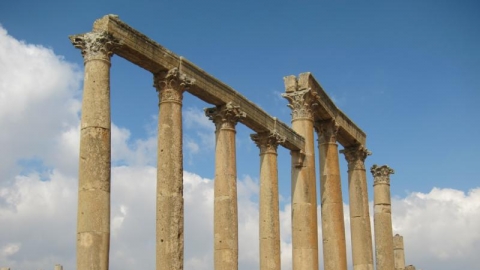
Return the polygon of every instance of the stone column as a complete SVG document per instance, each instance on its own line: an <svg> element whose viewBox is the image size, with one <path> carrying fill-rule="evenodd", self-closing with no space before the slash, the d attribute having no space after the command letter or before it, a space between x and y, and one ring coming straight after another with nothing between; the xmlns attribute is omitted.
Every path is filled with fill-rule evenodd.
<svg viewBox="0 0 480 270"><path fill-rule="evenodd" d="M291 190L292 204L292 257L294 270L311 270L318 269L318 244L316 180L315 171L315 157L313 124L314 120L313 109L316 105L315 94L309 89L299 90L295 76L284 77L286 89L286 93L282 95L289 101L289 106L292 110L292 127L294 131L305 138L305 148L303 152L295 151L291 151L292 159L292 186ZM299 162L303 157L303 162Z"/></svg>
<svg viewBox="0 0 480 270"><path fill-rule="evenodd" d="M110 88L110 61L112 54L112 49L120 43L111 36L104 32L92 32L80 35L70 36L70 39L75 47L81 49L84 60L84 82L81 123L80 140L79 183L77 225L77 270L83 270L90 269L107 270L109 265L110 223L111 147Z"/></svg>
<svg viewBox="0 0 480 270"><path fill-rule="evenodd" d="M234 270L238 269L238 225L237 202L237 193L236 150L236 132L235 127L238 121L246 116L238 107L230 103L223 106L211 108L205 110L206 115L215 123L216 127L215 171L214 196L214 268L218 270L228 269Z"/></svg>
<svg viewBox="0 0 480 270"><path fill-rule="evenodd" d="M54 270L63 270L63 266L59 264L56 264Z"/></svg>
<svg viewBox="0 0 480 270"><path fill-rule="evenodd" d="M340 173L339 166L338 147L336 138L339 127L334 120L316 122L316 128L318 135L320 163L320 184L321 206L323 244L324 266L324 270L347 270L346 249L345 232Z"/></svg>
<svg viewBox="0 0 480 270"><path fill-rule="evenodd" d="M156 269L174 270L183 269L184 233L183 183L182 116L182 107L183 91L193 82L175 68L166 72L155 74L154 79L154 85L158 92L159 98L158 137L157 182L156 247Z"/></svg>
<svg viewBox="0 0 480 270"><path fill-rule="evenodd" d="M381 166L373 165L371 169L372 174L374 177L374 227L375 239L376 261L376 270L390 270L395 268L394 262L393 245L393 237L392 228L391 209L390 186L390 175L395 171L386 165Z"/></svg>
<svg viewBox="0 0 480 270"><path fill-rule="evenodd" d="M393 238L394 256L395 270L405 270L405 263L404 244L403 237L398 234L396 234Z"/></svg>
<svg viewBox="0 0 480 270"><path fill-rule="evenodd" d="M410 266L406 266L405 270L416 270L416 267L412 265L408 265Z"/></svg>
<svg viewBox="0 0 480 270"><path fill-rule="evenodd" d="M10 270L10 268L8 267L1 267L0 270Z"/></svg>
<svg viewBox="0 0 480 270"><path fill-rule="evenodd" d="M367 185L365 165L364 163L367 156L371 154L367 149L360 145L349 147L339 151L344 154L348 163L349 193L350 221L353 267L354 270L374 270L373 252L371 228L369 210L368 194Z"/></svg>
<svg viewBox="0 0 480 270"><path fill-rule="evenodd" d="M263 133L255 134L250 135L260 149L260 186L259 203L260 209L259 214L260 262L260 269L265 270L280 270L281 266L280 251L279 199L278 190L277 148L279 143L285 142L285 138L276 133L267 132Z"/></svg>

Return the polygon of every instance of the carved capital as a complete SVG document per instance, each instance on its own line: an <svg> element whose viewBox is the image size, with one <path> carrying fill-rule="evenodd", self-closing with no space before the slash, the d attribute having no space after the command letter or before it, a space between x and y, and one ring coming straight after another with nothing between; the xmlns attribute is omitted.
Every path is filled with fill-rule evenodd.
<svg viewBox="0 0 480 270"><path fill-rule="evenodd" d="M336 121L332 119L332 120L321 121L317 121L314 126L318 136L318 140L320 144L327 143L336 143L339 126L336 122Z"/></svg>
<svg viewBox="0 0 480 270"><path fill-rule="evenodd" d="M379 184L390 184L390 174L394 174L394 170L392 169L387 165L379 166L375 164L371 168L371 172L374 178L374 185Z"/></svg>
<svg viewBox="0 0 480 270"><path fill-rule="evenodd" d="M85 62L94 59L104 60L110 62L110 59L113 54L113 49L122 45L120 41L107 32L90 32L85 34L75 35L69 37L72 43L76 48L80 49Z"/></svg>
<svg viewBox="0 0 480 270"><path fill-rule="evenodd" d="M261 156L263 154L270 153L277 154L277 149L278 145L284 142L285 142L286 138L275 131L271 132L264 132L255 134L251 134L251 138L256 144L259 147Z"/></svg>
<svg viewBox="0 0 480 270"><path fill-rule="evenodd" d="M314 116L314 108L318 105L316 102L316 93L309 89L302 90L283 94L281 95L289 101L288 107L292 110L291 116L292 114L292 120L305 119L312 120L313 122Z"/></svg>
<svg viewBox="0 0 480 270"><path fill-rule="evenodd" d="M345 149L339 151L344 154L347 161L349 170L354 170L358 169L365 170L365 164L364 164L366 157L373 154L364 147L360 145L356 145L354 146L345 148Z"/></svg>
<svg viewBox="0 0 480 270"><path fill-rule="evenodd" d="M217 131L221 129L230 129L235 130L235 125L236 127L237 122L246 117L246 113L240 110L240 107L233 104L230 102L222 106L219 106L211 108L205 108L205 115L211 120L215 123Z"/></svg>
<svg viewBox="0 0 480 270"><path fill-rule="evenodd" d="M159 95L159 99L160 103L169 102L182 103L183 95L183 91L194 83L194 79L190 78L185 74L179 72L178 68L174 68L167 71L160 72L154 75L154 87L156 88Z"/></svg>

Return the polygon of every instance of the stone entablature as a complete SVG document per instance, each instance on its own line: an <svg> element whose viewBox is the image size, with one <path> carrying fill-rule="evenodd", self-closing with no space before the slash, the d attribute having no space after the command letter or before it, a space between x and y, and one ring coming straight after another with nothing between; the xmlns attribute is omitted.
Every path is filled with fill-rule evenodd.
<svg viewBox="0 0 480 270"><path fill-rule="evenodd" d="M304 150L304 139L285 124L279 121L275 118L269 115L258 106L230 87L209 74L184 58L175 54L121 21L116 15L107 15L95 21L92 31L100 33L105 32L112 37L121 42L121 46L112 47L114 53L143 68L155 74L178 68L179 72L196 81L191 87L185 90L206 102L217 106L221 106L230 102L240 107L247 115L241 122L254 131L258 133L276 130L280 135L285 137L285 141L280 144L290 150Z"/></svg>
<svg viewBox="0 0 480 270"><path fill-rule="evenodd" d="M316 105L313 110L314 120L316 122L334 119L339 128L337 141L345 147L353 146L359 144L365 146L366 144L366 134L338 108L336 106L310 72L305 73L302 73L297 77L293 75L287 76L284 79L286 91L285 97L289 96L296 92L301 93L308 91L314 100L312 102ZM293 116L295 116L295 112L293 112Z"/></svg>

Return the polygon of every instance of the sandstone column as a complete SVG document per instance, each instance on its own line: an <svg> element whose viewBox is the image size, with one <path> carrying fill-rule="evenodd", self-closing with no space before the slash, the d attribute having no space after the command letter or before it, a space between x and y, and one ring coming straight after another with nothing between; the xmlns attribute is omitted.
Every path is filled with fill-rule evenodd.
<svg viewBox="0 0 480 270"><path fill-rule="evenodd" d="M259 204L260 208L259 215L260 225L259 223L260 251L260 269L265 270L280 270L281 266L280 251L279 197L278 192L277 148L279 143L286 140L276 133L266 132L250 135L260 149L260 185Z"/></svg>
<svg viewBox="0 0 480 270"><path fill-rule="evenodd" d="M1 267L0 270L10 270L10 268L8 267Z"/></svg>
<svg viewBox="0 0 480 270"><path fill-rule="evenodd" d="M410 266L406 266L405 270L416 270L416 267L412 265L408 265Z"/></svg>
<svg viewBox="0 0 480 270"><path fill-rule="evenodd" d="M347 270L346 255L345 227L344 225L343 204L339 166L338 147L336 140L338 126L334 120L329 120L316 123L316 128L318 135L320 163L320 184L321 206L323 244L324 266L324 270Z"/></svg>
<svg viewBox="0 0 480 270"><path fill-rule="evenodd" d="M292 129L305 138L305 148L303 153L296 151L292 151L292 224L292 257L294 270L314 270L318 269L318 248L317 207L315 165L315 157L313 123L314 122L313 107L316 106L314 93L309 89L302 90L298 88L298 84L295 76L289 76L284 78L286 89L286 93L282 95L289 101L289 106L292 110ZM300 158L303 154L303 162L299 163Z"/></svg>
<svg viewBox="0 0 480 270"><path fill-rule="evenodd" d="M404 244L403 237L398 234L396 234L393 238L394 255L395 269L396 270L405 270L405 263Z"/></svg>
<svg viewBox="0 0 480 270"><path fill-rule="evenodd" d="M78 212L77 223L77 270L83 270L92 269L107 270L109 265L110 221L110 188L111 166L111 130L110 107L110 61L112 54L112 49L119 44L112 36L104 32L92 32L80 35L70 36L70 39L75 47L80 49L84 58L84 84L81 121L79 175Z"/></svg>
<svg viewBox="0 0 480 270"><path fill-rule="evenodd" d="M59 264L56 264L54 270L63 270L63 266Z"/></svg>
<svg viewBox="0 0 480 270"><path fill-rule="evenodd" d="M370 221L366 172L364 162L367 156L371 154L367 149L360 145L349 147L339 151L344 154L348 163L349 193L350 221L353 267L354 270L374 270L371 227Z"/></svg>
<svg viewBox="0 0 480 270"><path fill-rule="evenodd" d="M238 107L229 103L223 106L211 108L205 110L206 115L215 123L216 127L215 172L214 195L214 259L215 269L220 270L226 269L233 270L238 269L238 224L236 179L237 181L236 164L236 132L235 127L238 121L246 116Z"/></svg>
<svg viewBox="0 0 480 270"><path fill-rule="evenodd" d="M157 182L156 249L156 269L174 270L183 269L184 233L183 183L182 120L182 107L183 91L193 82L175 68L166 72L162 72L154 76L154 85L158 91L159 99L158 138Z"/></svg>
<svg viewBox="0 0 480 270"><path fill-rule="evenodd" d="M391 209L390 186L390 175L395 171L386 165L381 166L373 165L371 169L372 174L374 177L374 227L375 239L376 261L376 270L390 270L395 268L394 262L393 245L393 237L392 228Z"/></svg>

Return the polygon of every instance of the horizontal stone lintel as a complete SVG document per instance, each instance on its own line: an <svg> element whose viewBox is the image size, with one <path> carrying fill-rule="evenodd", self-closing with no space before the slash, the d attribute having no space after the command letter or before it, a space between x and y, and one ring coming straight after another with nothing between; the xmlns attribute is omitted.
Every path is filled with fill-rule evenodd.
<svg viewBox="0 0 480 270"><path fill-rule="evenodd" d="M223 105L230 102L240 107L246 114L246 118L242 119L241 122L257 133L262 132L276 132L287 139L281 145L288 149L295 151L303 151L305 142L303 137L298 134L285 124L268 114L256 105L227 85L207 73L203 70L184 58L175 54L123 22L115 15L107 15L95 21L92 31L105 31L122 42L122 46L115 48L114 53L143 68L154 74L159 72L176 68L189 77L195 80L194 84L186 90L206 102L215 105Z"/></svg>
<svg viewBox="0 0 480 270"><path fill-rule="evenodd" d="M317 99L318 105L314 113L315 121L322 121L334 119L339 126L339 129L337 137L338 142L345 147L353 146L359 144L366 147L366 134L336 106L322 87L310 72L300 73L298 80L298 90L310 89L317 94Z"/></svg>

